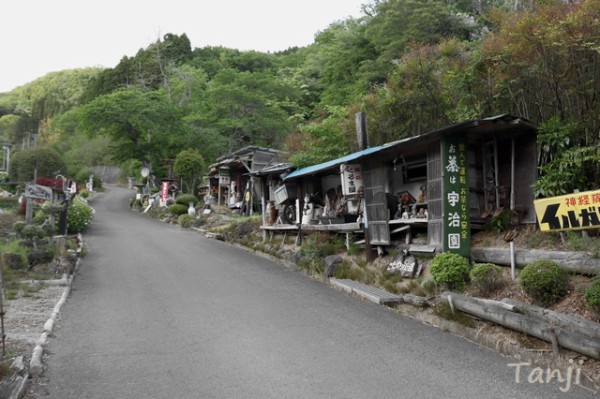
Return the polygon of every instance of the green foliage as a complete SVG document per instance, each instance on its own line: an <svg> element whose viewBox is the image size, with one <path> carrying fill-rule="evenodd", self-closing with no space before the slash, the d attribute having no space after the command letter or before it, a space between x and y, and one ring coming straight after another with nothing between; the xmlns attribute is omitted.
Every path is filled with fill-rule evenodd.
<svg viewBox="0 0 600 399"><path fill-rule="evenodd" d="M11 157L9 174L11 181L17 181L24 182L33 180L36 167L37 165L37 177L44 176L54 178L57 174L66 173L67 168L66 165L58 152L50 148L40 147L33 147L33 148L22 150L16 153Z"/></svg>
<svg viewBox="0 0 600 399"><path fill-rule="evenodd" d="M16 209L18 206L18 198L16 197L0 197L0 208L5 209Z"/></svg>
<svg viewBox="0 0 600 399"><path fill-rule="evenodd" d="M193 203L195 206L198 202L198 198L195 195L191 194L181 194L176 197L175 200L177 204L185 205L187 210L187 207L189 207L189 203Z"/></svg>
<svg viewBox="0 0 600 399"><path fill-rule="evenodd" d="M41 226L37 225L30 224L23 227L21 234L24 237L30 240L32 240L39 239L44 237L44 231Z"/></svg>
<svg viewBox="0 0 600 399"><path fill-rule="evenodd" d="M177 216L185 214L187 214L188 209L188 205L185 205L176 203L174 204L167 207L167 208L170 213Z"/></svg>
<svg viewBox="0 0 600 399"><path fill-rule="evenodd" d="M27 268L27 248L23 246L19 245L19 241L12 240L7 243L0 245L0 249L2 266L14 270L19 270Z"/></svg>
<svg viewBox="0 0 600 399"><path fill-rule="evenodd" d="M322 261L324 257L335 254L344 248L344 241L339 237L335 235L315 233L304 236L300 251L301 255L315 272L322 273L323 263Z"/></svg>
<svg viewBox="0 0 600 399"><path fill-rule="evenodd" d="M182 179L184 180L188 190L187 191L192 194L196 192L196 182L201 176L205 168L205 163L203 158L198 151L187 149L180 152L175 159L173 167L174 172Z"/></svg>
<svg viewBox="0 0 600 399"><path fill-rule="evenodd" d="M586 301L587 306L596 311L600 313L600 280L594 280L586 289L584 293L585 303Z"/></svg>
<svg viewBox="0 0 600 399"><path fill-rule="evenodd" d="M75 234L81 232L86 229L91 222L93 218L93 209L88 205L83 200L76 196L68 208L67 212L68 226L68 232L71 234Z"/></svg>
<svg viewBox="0 0 600 399"><path fill-rule="evenodd" d="M182 123L180 112L159 92L143 92L129 89L116 91L93 100L83 108L80 123L82 129L92 136L104 134L110 137L113 143L112 150L113 161L122 162L132 159L140 160L145 164L159 165L166 154L171 138L176 137L180 134L185 134L185 127Z"/></svg>
<svg viewBox="0 0 600 399"><path fill-rule="evenodd" d="M502 269L498 265L484 263L486 264L474 264L470 272L470 276L471 284L474 289L476 294L484 297L488 296L496 290L502 287L507 283L502 273Z"/></svg>
<svg viewBox="0 0 600 399"><path fill-rule="evenodd" d="M83 185L89 182L89 177L92 176L94 190L101 189L102 187L102 180L100 176L96 173L95 173L93 169L86 167L80 169L75 175L75 180L79 183Z"/></svg>
<svg viewBox="0 0 600 399"><path fill-rule="evenodd" d="M588 179L591 169L600 162L600 155L595 147L580 146L574 142L578 128L577 124L563 122L557 117L553 117L540 125L538 136L540 175L535 184L536 195L544 197L556 196L572 192L577 189L582 191L591 188Z"/></svg>
<svg viewBox="0 0 600 399"><path fill-rule="evenodd" d="M488 223L488 228L500 233L504 232L508 230L510 226L512 215L512 211L509 209L503 209L499 214L493 215L491 219Z"/></svg>
<svg viewBox="0 0 600 399"><path fill-rule="evenodd" d="M364 272L360 269L352 267L352 265L344 261L334 269L334 277L340 279L348 279L356 281L361 281L363 278Z"/></svg>
<svg viewBox="0 0 600 399"><path fill-rule="evenodd" d="M180 226L184 228L188 228L191 227L196 219L195 216L191 215L187 214L180 214L177 221Z"/></svg>
<svg viewBox="0 0 600 399"><path fill-rule="evenodd" d="M49 245L45 245L40 247L31 249L27 255L28 262L30 265L34 265L43 264L51 262L54 258L55 254L54 246Z"/></svg>
<svg viewBox="0 0 600 399"><path fill-rule="evenodd" d="M356 136L348 134L354 127L349 122L349 116L346 109L338 106L339 107L325 107L329 114L318 123L309 124L302 126L302 130L289 136L286 145L287 151L292 154L290 157L290 161L299 167L303 167L328 161L346 155L350 152L352 145L349 140Z"/></svg>
<svg viewBox="0 0 600 399"><path fill-rule="evenodd" d="M435 256L430 263L430 271L433 278L436 283L446 285L449 289L460 290L464 289L465 285L469 280L470 266L467 260L458 254L450 253L442 253Z"/></svg>
<svg viewBox="0 0 600 399"><path fill-rule="evenodd" d="M524 291L538 303L543 306L549 306L555 303L568 293L568 273L554 261L541 259L530 263L524 267L519 276L520 284Z"/></svg>

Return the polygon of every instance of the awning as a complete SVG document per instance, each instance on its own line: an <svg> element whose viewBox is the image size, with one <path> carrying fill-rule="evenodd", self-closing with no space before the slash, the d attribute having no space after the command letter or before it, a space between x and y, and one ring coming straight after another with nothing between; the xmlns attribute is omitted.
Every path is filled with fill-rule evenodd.
<svg viewBox="0 0 600 399"><path fill-rule="evenodd" d="M379 151L386 146L378 146L376 147L371 147L361 151L350 154L346 156L322 163L321 164L313 165L297 170L291 173L284 178L284 180L288 180L304 176L318 173L328 169L332 169L342 164L353 161L367 155L372 154Z"/></svg>

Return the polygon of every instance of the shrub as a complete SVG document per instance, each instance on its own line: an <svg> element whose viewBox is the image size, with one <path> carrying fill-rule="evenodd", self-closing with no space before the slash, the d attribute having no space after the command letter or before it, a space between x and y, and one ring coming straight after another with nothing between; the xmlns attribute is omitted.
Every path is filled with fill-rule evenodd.
<svg viewBox="0 0 600 399"><path fill-rule="evenodd" d="M484 296L502 287L506 282L504 277L502 274L502 269L497 265L486 263L475 264L471 270L470 274L470 278L477 295Z"/></svg>
<svg viewBox="0 0 600 399"><path fill-rule="evenodd" d="M594 280L591 285L587 287L585 291L584 296L587 306L596 311L600 312L600 280Z"/></svg>
<svg viewBox="0 0 600 399"><path fill-rule="evenodd" d="M451 253L443 253L435 256L432 260L430 266L430 271L434 281L439 284L444 284L450 289L463 290L469 279L469 275L470 267L468 261L460 255Z"/></svg>
<svg viewBox="0 0 600 399"><path fill-rule="evenodd" d="M42 264L51 262L54 258L55 252L53 246L47 245L36 249L32 249L27 255L27 258L30 265Z"/></svg>
<svg viewBox="0 0 600 399"><path fill-rule="evenodd" d="M33 147L33 148L22 150L16 153L11 157L9 171L9 175L10 181L32 181L37 169L37 176L54 176L60 173L66 173L67 167L60 154L53 149L42 147Z"/></svg>
<svg viewBox="0 0 600 399"><path fill-rule="evenodd" d="M550 260L541 259L530 263L524 267L520 274L520 284L524 291L536 302L544 306L549 306L555 303L568 292L568 273L556 263Z"/></svg>
<svg viewBox="0 0 600 399"><path fill-rule="evenodd" d="M39 239L44 237L44 231L42 227L37 225L27 225L23 227L21 234L24 237L31 240Z"/></svg>
<svg viewBox="0 0 600 399"><path fill-rule="evenodd" d="M6 244L5 244L0 247L0 253L2 253L1 261L2 265L14 270L23 269L27 266L27 255L28 249L22 246L16 241L12 241Z"/></svg>
<svg viewBox="0 0 600 399"><path fill-rule="evenodd" d="M25 228L26 224L24 221L18 221L14 223L13 227L13 231L19 235L22 235L23 229Z"/></svg>
<svg viewBox="0 0 600 399"><path fill-rule="evenodd" d="M68 226L68 232L73 235L82 231L91 223L93 216L93 209L89 206L82 200L77 197L76 196L72 203L68 208L67 212Z"/></svg>
<svg viewBox="0 0 600 399"><path fill-rule="evenodd" d="M185 214L187 214L188 209L188 205L178 204L177 203L172 205L168 206L168 211L172 214L177 216Z"/></svg>
<svg viewBox="0 0 600 399"><path fill-rule="evenodd" d="M90 168L85 167L76 172L75 176L75 180L79 183L84 185L89 182L89 175L94 176L92 177L93 183L93 190L97 190L102 188L102 180L100 176L94 172L94 170Z"/></svg>
<svg viewBox="0 0 600 399"><path fill-rule="evenodd" d="M188 228L192 226L196 218L192 215L188 215L187 213L185 214L181 214L178 218L178 223L181 227Z"/></svg>
<svg viewBox="0 0 600 399"><path fill-rule="evenodd" d="M189 194L183 194L178 196L177 196L175 200L177 204L185 205L186 207L186 211L189 204L191 202L195 205L197 204L198 200L195 195Z"/></svg>
<svg viewBox="0 0 600 399"><path fill-rule="evenodd" d="M0 208L7 209L16 209L18 206L18 198L16 197L0 197Z"/></svg>

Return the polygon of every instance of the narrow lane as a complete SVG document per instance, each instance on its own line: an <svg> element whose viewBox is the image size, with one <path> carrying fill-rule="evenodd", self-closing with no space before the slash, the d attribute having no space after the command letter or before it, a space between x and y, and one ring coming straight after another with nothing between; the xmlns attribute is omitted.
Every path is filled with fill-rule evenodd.
<svg viewBox="0 0 600 399"><path fill-rule="evenodd" d="M87 251L67 304L63 307L54 336L50 339L44 379L34 387L35 397L61 399L80 398L345 398L578 398L595 397L589 392L575 386L565 393L559 390L566 383L534 384L527 382L527 374L521 373L521 383L515 383L515 368L507 365L516 361L395 313L381 306L354 298L301 274L226 244L140 215L127 208L131 190L112 188L95 200L96 218L86 234Z"/></svg>

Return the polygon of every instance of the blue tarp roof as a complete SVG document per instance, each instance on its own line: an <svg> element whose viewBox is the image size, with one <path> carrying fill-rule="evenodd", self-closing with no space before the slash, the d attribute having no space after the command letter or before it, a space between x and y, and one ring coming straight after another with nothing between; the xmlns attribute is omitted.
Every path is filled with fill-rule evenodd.
<svg viewBox="0 0 600 399"><path fill-rule="evenodd" d="M322 163L321 164L313 165L300 169L296 170L285 177L284 180L287 180L315 173L338 166L347 162L349 162L370 154L377 152L386 147L387 146L377 146L375 147L371 147L361 151L350 154L346 156Z"/></svg>

